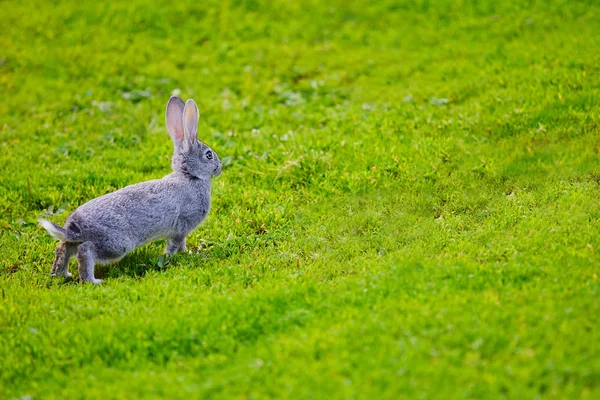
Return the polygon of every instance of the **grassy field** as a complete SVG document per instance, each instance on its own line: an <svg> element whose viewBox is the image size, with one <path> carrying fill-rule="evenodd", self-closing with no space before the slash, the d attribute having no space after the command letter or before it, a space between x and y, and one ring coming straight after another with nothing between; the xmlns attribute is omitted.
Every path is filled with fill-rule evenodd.
<svg viewBox="0 0 600 400"><path fill-rule="evenodd" d="M0 399L209 398L388 398L600 398L600 5L595 1L406 0L373 2L211 1L52 2L23 0L0 3ZM188 237L189 252L165 260L161 241L141 248L116 265L96 269L105 283L99 287L48 276L57 243L35 223L40 216L62 224L70 212L91 198L168 173L172 147L164 122L164 106L172 93L196 100L201 111L200 135L224 160L224 173L214 180L213 207L207 221Z"/></svg>

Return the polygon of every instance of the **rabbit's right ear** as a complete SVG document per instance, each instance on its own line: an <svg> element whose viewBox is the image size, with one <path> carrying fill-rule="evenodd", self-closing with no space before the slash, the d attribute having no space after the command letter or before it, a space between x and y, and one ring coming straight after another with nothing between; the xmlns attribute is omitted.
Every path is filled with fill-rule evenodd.
<svg viewBox="0 0 600 400"><path fill-rule="evenodd" d="M168 131L174 143L175 147L178 147L182 145L184 137L183 115L185 104L180 98L176 96L172 96L169 100L166 110L166 123Z"/></svg>
<svg viewBox="0 0 600 400"><path fill-rule="evenodd" d="M185 141L191 146L197 141L199 114L198 108L196 104L193 99L188 99L185 104L183 116L184 132Z"/></svg>

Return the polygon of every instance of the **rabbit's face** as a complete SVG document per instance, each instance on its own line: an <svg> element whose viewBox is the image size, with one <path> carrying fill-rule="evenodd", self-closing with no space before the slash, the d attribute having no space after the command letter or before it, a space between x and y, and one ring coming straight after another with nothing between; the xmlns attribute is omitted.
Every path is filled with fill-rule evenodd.
<svg viewBox="0 0 600 400"><path fill-rule="evenodd" d="M217 176L221 173L222 169L222 165L216 152L212 148L200 142L199 152L199 156L201 172L202 176L210 177L211 178Z"/></svg>
<svg viewBox="0 0 600 400"><path fill-rule="evenodd" d="M174 143L175 149L174 155L172 161L173 171L179 171L190 176L198 178L211 178L220 174L222 169L222 165L216 153L208 146L198 140L198 123L199 115L196 103L190 99L184 104L182 100L175 96L172 96L167 105L166 118L166 122L169 133Z"/></svg>
<svg viewBox="0 0 600 400"><path fill-rule="evenodd" d="M199 178L211 178L219 175L222 169L222 165L216 152L208 146L198 140L187 153L182 155L183 161L182 170L187 174Z"/></svg>

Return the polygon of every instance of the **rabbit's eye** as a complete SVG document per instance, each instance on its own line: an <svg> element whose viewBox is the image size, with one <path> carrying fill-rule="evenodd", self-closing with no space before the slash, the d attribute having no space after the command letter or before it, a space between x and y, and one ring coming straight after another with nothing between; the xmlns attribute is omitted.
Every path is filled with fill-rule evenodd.
<svg viewBox="0 0 600 400"><path fill-rule="evenodd" d="M206 158L210 160L213 158L213 155L211 151L208 151L206 154Z"/></svg>

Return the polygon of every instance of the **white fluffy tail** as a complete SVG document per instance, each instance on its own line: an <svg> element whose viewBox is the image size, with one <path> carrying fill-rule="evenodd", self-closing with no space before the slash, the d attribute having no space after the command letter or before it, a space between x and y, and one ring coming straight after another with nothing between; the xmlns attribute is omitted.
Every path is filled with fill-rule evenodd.
<svg viewBox="0 0 600 400"><path fill-rule="evenodd" d="M53 237L59 240L68 240L66 233L64 229L49 221L43 219L39 219L38 221L43 228Z"/></svg>

